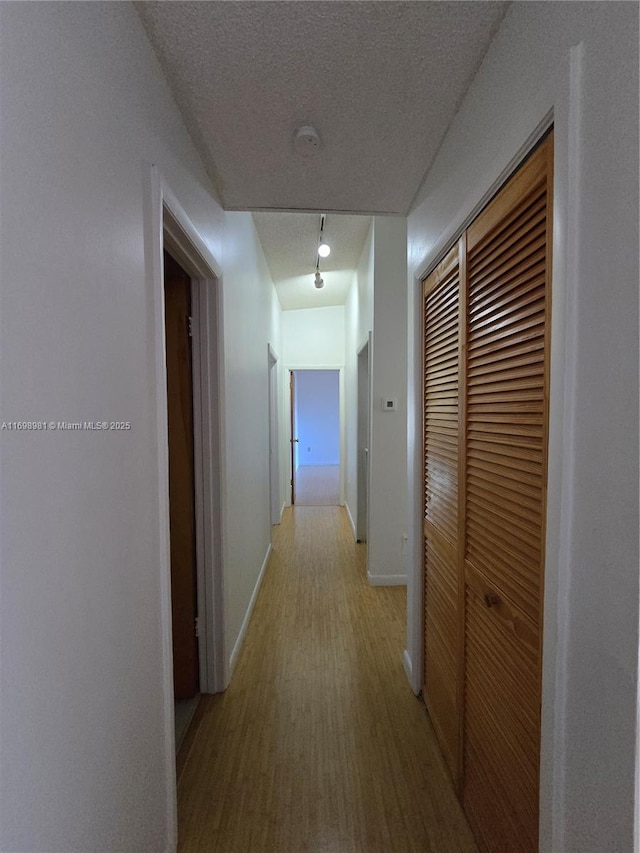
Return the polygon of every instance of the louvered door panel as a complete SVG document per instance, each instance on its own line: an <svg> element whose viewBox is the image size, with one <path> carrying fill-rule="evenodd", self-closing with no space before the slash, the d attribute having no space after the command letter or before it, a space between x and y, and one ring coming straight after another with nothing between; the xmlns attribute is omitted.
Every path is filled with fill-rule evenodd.
<svg viewBox="0 0 640 853"><path fill-rule="evenodd" d="M459 274L458 251L456 247L424 283L424 560L425 570L424 699L452 775L456 779L459 748L458 725L458 627L459 621L458 544L459 390Z"/></svg>
<svg viewBox="0 0 640 853"><path fill-rule="evenodd" d="M425 534L424 545L425 550L424 557L426 570L425 585L426 600L425 607L425 648L424 699L452 778L456 779L459 746L458 739L457 681L458 661L457 643L458 621L458 586L456 574L457 561L455 548L432 529Z"/></svg>
<svg viewBox="0 0 640 853"><path fill-rule="evenodd" d="M539 178L513 210L506 210L502 220L470 246L468 251L467 472L469 486L466 498L466 558L484 574L487 580L537 623L539 616L543 522L541 514L546 462L545 439L546 384L545 379L547 209L546 200L546 174L541 170ZM515 462L528 464L524 480Z"/></svg>
<svg viewBox="0 0 640 853"><path fill-rule="evenodd" d="M464 791L464 807L481 848L494 853L529 853L537 850L539 713L530 700L538 691L538 654L536 645L530 646L515 635L509 622L500 615L494 607L487 608L482 592L467 585L466 609L465 722L466 731L464 753L465 772Z"/></svg>
<svg viewBox="0 0 640 853"><path fill-rule="evenodd" d="M546 480L547 367L549 238L548 169L549 141L540 147L468 230L465 491L464 555L465 559L464 806L482 848L490 852L533 853L537 850L540 692L540 633Z"/></svg>
<svg viewBox="0 0 640 853"><path fill-rule="evenodd" d="M480 849L485 853L537 853L538 827L542 609L547 463L552 155L554 137L550 133L466 230L456 247L424 282L424 435L425 701Z"/></svg>

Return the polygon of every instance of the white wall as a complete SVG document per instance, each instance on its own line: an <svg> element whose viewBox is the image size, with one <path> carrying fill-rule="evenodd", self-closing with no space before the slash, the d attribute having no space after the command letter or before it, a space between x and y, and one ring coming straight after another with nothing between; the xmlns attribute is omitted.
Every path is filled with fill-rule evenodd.
<svg viewBox="0 0 640 853"><path fill-rule="evenodd" d="M513 3L427 177L408 224L411 364L417 365L419 326L415 296L418 279L488 190L521 153L527 140L552 109L555 123L555 169L551 421L545 601L540 851L559 853L600 853L633 850L638 634L638 5L619 3ZM413 498L411 613L408 642L414 687L420 684L420 550L419 409L414 404L409 426L410 461L409 472ZM418 398L417 371L409 370L413 404Z"/></svg>
<svg viewBox="0 0 640 853"><path fill-rule="evenodd" d="M279 347L278 314L248 214L225 215L218 205L131 4L76 3L72 4L1 4L0 238L1 328L0 420L129 420L133 428L125 433L1 432L1 584L0 849L4 851L159 851L175 849L174 759L167 735L173 709L166 704L162 619L161 535L152 300L153 276L148 262L151 164L156 166L222 267L223 312L226 341L225 414L227 501L233 516L226 515L227 657L230 653L269 542L266 440L267 408L267 339Z"/></svg>
<svg viewBox="0 0 640 853"><path fill-rule="evenodd" d="M407 388L406 339L407 318L406 265L406 219L398 217L375 217L373 225L374 267L373 311L373 346L371 370L372 394L370 461L369 539L368 544L368 576L370 583L381 584L406 583L406 544L404 538L407 533L407 466L406 445L407 423L406 392ZM396 402L396 411L383 410L383 398L393 398Z"/></svg>
<svg viewBox="0 0 640 853"><path fill-rule="evenodd" d="M246 213L226 213L223 264L224 272L225 410L226 507L225 594L226 613L225 626L226 649L232 670L246 629L247 606L255 590L259 571L267 555L271 534L269 493L268 344L279 354L281 348L278 310L273 310L277 299L251 214ZM282 381L278 389L282 396Z"/></svg>
<svg viewBox="0 0 640 853"><path fill-rule="evenodd" d="M314 466L335 465L340 464L340 437L339 372L323 370L295 371L295 393L297 436L298 465L310 465Z"/></svg>
<svg viewBox="0 0 640 853"><path fill-rule="evenodd" d="M313 367L343 367L345 360L345 314L344 305L319 308L282 311L283 364L288 367L294 368Z"/></svg>
<svg viewBox="0 0 640 853"><path fill-rule="evenodd" d="M353 526L357 517L357 353L367 341L369 332L373 332L371 367L370 475L369 534L367 553L369 582L376 585L406 583L406 546L404 538L407 530L406 427L406 331L407 315L406 272L406 221L399 217L374 217L346 303L346 445L347 467L346 504ZM382 411L382 397L396 398L397 411Z"/></svg>

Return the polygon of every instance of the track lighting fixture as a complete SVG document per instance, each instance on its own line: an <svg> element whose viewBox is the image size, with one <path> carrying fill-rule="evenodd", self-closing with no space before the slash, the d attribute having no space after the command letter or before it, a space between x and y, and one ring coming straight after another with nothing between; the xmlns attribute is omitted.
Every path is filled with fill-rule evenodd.
<svg viewBox="0 0 640 853"><path fill-rule="evenodd" d="M324 239L324 228L326 215L322 213L320 220L320 228L317 252L316 257L316 268L314 280L314 285L316 289L320 289L324 287L324 281L320 274L319 268L320 258L326 258L330 253L330 248Z"/></svg>
<svg viewBox="0 0 640 853"><path fill-rule="evenodd" d="M319 242L318 249L318 255L323 258L329 256L331 250L329 245L326 241L324 234L324 231L326 219L326 214L321 215L320 226Z"/></svg>

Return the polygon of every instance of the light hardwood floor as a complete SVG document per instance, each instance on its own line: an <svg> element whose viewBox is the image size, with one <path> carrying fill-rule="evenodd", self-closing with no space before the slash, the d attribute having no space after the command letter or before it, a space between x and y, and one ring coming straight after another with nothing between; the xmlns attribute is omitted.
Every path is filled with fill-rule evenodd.
<svg viewBox="0 0 640 853"><path fill-rule="evenodd" d="M298 507L286 511L282 524L275 530L274 549L231 685L224 694L204 697L178 758L179 846L180 852L267 853L476 853L476 848L454 793L423 705L410 691L401 663L405 639L405 588L370 587L365 580L365 545L355 545L344 509L337 507Z"/></svg>

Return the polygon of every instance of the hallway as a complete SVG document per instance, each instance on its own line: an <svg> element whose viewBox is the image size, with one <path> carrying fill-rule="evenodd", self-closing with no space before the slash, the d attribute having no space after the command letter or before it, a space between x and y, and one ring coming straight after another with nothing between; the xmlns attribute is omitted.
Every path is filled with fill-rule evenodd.
<svg viewBox="0 0 640 853"><path fill-rule="evenodd" d="M179 850L183 853L268 853L384 853L472 853L476 848L457 801L422 703L410 692L401 662L405 636L406 589L399 587L370 587L365 580L365 547L354 543L345 512L341 507L298 507L286 510L282 524L275 531L273 551L232 683L224 694L204 697L178 759Z"/></svg>

